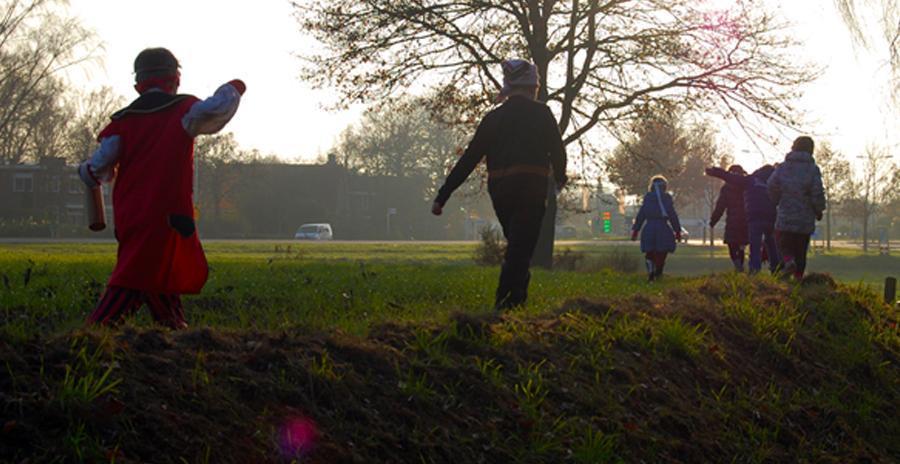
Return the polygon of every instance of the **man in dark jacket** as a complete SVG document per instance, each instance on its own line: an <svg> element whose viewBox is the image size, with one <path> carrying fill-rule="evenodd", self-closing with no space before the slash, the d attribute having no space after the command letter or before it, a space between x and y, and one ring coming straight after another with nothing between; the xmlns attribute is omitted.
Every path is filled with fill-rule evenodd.
<svg viewBox="0 0 900 464"><path fill-rule="evenodd" d="M729 254L736 271L743 272L744 268L745 247L748 243L748 228L744 205L744 195L743 188L738 185L726 183L722 187L710 220L710 227L713 228L727 211L724 239L729 248ZM747 174L740 165L733 165L728 168L729 173L742 176Z"/></svg>
<svg viewBox="0 0 900 464"><path fill-rule="evenodd" d="M774 229L776 217L776 207L769 197L767 189L767 181L775 169L770 165L764 165L747 176L734 174L718 168L707 168L705 174L725 180L729 184L742 189L744 201L744 208L747 220L747 226L750 252L749 273L754 274L761 270L763 244L768 258L770 271L774 273L780 263L774 233Z"/></svg>
<svg viewBox="0 0 900 464"><path fill-rule="evenodd" d="M550 176L554 177L558 189L562 189L567 182L566 171L567 158L558 125L548 106L535 100L539 86L539 77L535 66L525 60L509 60L502 63L504 84L500 97L506 99L505 103L488 113L481 121L472 140L440 189L432 207L433 214L440 215L452 192L460 186L483 158L487 159L489 193L497 216L508 244L496 293L495 310L503 310L523 304L527 298L527 290L530 279L529 266L539 234L545 210Z"/></svg>
<svg viewBox="0 0 900 464"><path fill-rule="evenodd" d="M786 156L784 162L775 171L768 181L768 194L777 207L777 217L775 227L784 275L794 275L797 279L802 278L806 267L806 256L811 235L815 230L815 222L821 219L826 203L820 171L813 158L814 142L809 136L800 136L793 142L792 149Z"/></svg>

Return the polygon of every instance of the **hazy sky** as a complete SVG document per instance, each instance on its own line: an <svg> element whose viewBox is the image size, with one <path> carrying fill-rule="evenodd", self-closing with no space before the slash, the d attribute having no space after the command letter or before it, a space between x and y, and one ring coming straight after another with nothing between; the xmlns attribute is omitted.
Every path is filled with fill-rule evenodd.
<svg viewBox="0 0 900 464"><path fill-rule="evenodd" d="M300 63L295 55L316 44L300 34L289 0L259 0L254 2L231 0L157 0L150 2L127 0L70 0L70 10L98 33L105 45L103 64L93 66L74 77L87 90L107 84L129 99L134 97L132 67L135 54L145 47L162 46L170 48L182 63L182 91L202 96L210 94L221 83L238 76L247 82L248 90L238 115L229 126L242 146L300 161L311 160L327 152L337 134L360 116L360 108L334 114L323 110L320 105L333 97L326 92L315 91L297 78ZM888 72L873 56L855 50L830 0L769 0L792 24L789 32L805 42L802 57L827 67L820 79L806 89L806 95L799 106L808 112L808 131L819 137L827 136L837 148L852 156L860 152L868 141L898 146L897 117L888 115L885 88ZM783 147L757 152L742 134L724 131L720 136L737 149L738 160L752 167L780 157L791 140L786 139Z"/></svg>

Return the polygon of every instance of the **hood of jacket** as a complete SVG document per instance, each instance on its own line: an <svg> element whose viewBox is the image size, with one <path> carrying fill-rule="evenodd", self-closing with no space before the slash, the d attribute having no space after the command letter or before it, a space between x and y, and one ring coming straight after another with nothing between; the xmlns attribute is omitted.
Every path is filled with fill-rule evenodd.
<svg viewBox="0 0 900 464"><path fill-rule="evenodd" d="M790 151L786 156L784 161L789 162L814 163L813 155L804 151Z"/></svg>

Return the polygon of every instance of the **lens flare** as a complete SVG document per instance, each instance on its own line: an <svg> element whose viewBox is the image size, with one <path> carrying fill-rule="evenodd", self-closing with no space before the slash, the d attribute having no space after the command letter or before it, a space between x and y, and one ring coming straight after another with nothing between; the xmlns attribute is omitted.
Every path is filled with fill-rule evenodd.
<svg viewBox="0 0 900 464"><path fill-rule="evenodd" d="M311 420L306 418L293 418L286 421L279 433L279 444L282 454L286 457L302 457L309 454L313 449L318 439L319 433L315 423Z"/></svg>

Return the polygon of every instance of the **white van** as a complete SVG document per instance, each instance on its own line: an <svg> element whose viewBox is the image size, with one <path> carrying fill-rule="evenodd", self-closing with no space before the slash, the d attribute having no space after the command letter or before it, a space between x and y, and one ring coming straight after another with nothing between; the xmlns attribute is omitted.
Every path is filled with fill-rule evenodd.
<svg viewBox="0 0 900 464"><path fill-rule="evenodd" d="M331 225L326 223L322 223L318 224L304 224L300 226L295 234L294 238L302 240L332 240L333 236Z"/></svg>

